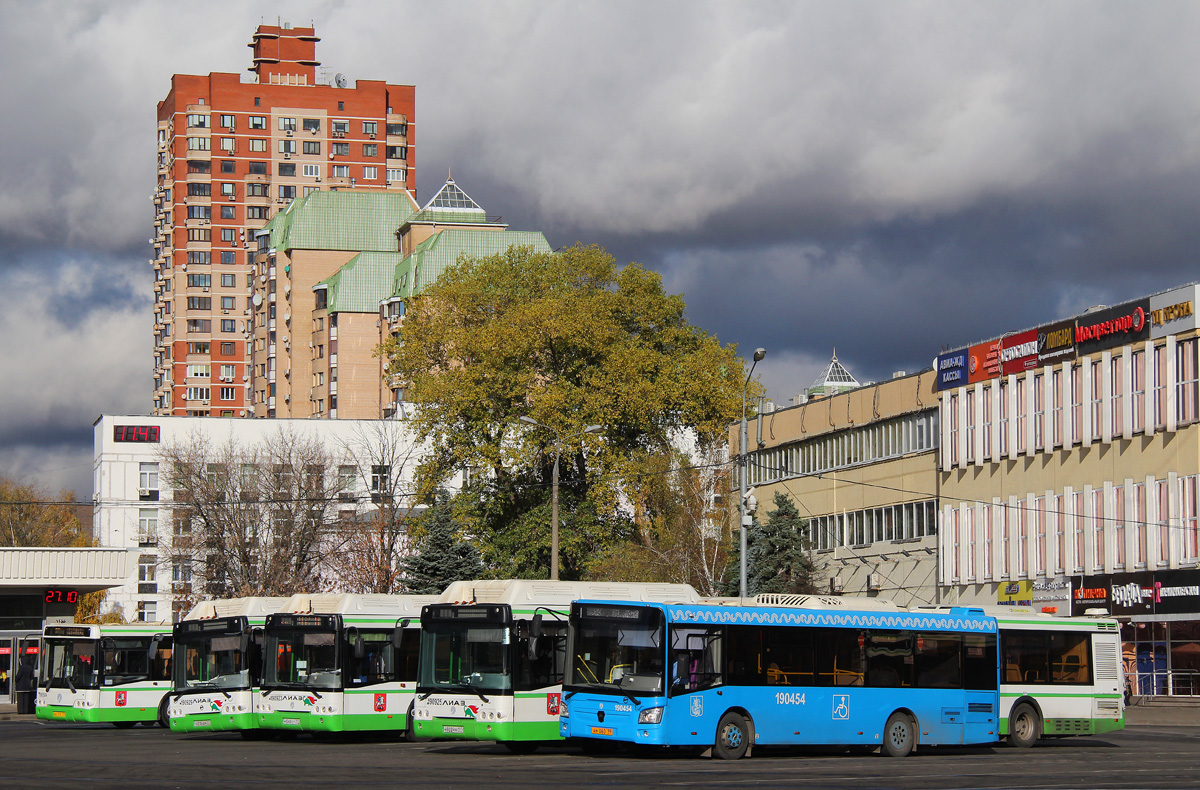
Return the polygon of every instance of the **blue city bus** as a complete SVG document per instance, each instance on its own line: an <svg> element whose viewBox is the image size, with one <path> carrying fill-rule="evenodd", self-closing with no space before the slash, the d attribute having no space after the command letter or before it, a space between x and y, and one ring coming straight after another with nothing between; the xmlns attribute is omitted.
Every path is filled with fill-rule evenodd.
<svg viewBox="0 0 1200 790"><path fill-rule="evenodd" d="M559 733L593 748L614 742L658 746L700 747L706 753L730 760L750 755L753 745L840 745L879 748L887 755L903 757L919 745L992 743L999 739L997 621L975 608L909 612L887 602L816 596L763 596L748 605L673 604L582 600L571 605Z"/></svg>

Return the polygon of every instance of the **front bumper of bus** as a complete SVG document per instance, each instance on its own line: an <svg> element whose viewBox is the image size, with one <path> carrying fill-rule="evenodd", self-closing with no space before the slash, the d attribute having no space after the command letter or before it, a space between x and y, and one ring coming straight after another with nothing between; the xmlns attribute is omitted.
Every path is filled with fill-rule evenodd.
<svg viewBox="0 0 1200 790"><path fill-rule="evenodd" d="M540 722L490 721L483 721L475 719L433 717L429 718L414 718L413 732L420 739L445 739L475 741L554 741L560 739L558 723L552 720Z"/></svg>
<svg viewBox="0 0 1200 790"><path fill-rule="evenodd" d="M246 712L230 715L215 713L209 714L198 714L178 715L170 717L170 728L172 732L184 733L201 732L250 730L258 728L258 722L254 713Z"/></svg>
<svg viewBox="0 0 1200 790"><path fill-rule="evenodd" d="M560 711L559 730L561 738L582 738L660 746L665 745L667 739L662 724L665 711L665 700L645 700L642 707L636 708L618 703L614 706L612 697L598 698L577 696L563 703Z"/></svg>
<svg viewBox="0 0 1200 790"><path fill-rule="evenodd" d="M156 709L144 709L139 707L119 708L100 708L78 704L73 706L51 705L36 707L35 714L37 719L49 721L84 723L145 722L155 722L157 715Z"/></svg>

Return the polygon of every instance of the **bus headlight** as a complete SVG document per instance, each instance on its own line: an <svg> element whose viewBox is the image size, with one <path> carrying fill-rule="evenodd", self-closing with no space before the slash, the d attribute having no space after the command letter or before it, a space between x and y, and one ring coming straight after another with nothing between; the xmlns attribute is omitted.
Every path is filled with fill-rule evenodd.
<svg viewBox="0 0 1200 790"><path fill-rule="evenodd" d="M569 710L567 702L560 699L559 704L559 712L560 718L569 718Z"/></svg>
<svg viewBox="0 0 1200 790"><path fill-rule="evenodd" d="M657 724L661 722L664 709L663 707L656 707L641 710L639 713L638 724Z"/></svg>

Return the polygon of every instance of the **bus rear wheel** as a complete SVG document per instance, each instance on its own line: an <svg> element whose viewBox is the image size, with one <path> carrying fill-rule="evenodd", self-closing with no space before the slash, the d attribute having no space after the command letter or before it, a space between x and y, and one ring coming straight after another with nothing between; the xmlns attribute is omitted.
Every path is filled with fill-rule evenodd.
<svg viewBox="0 0 1200 790"><path fill-rule="evenodd" d="M885 726L882 743L882 752L888 756L900 758L910 755L915 745L915 724L912 718L904 713L896 712L890 716Z"/></svg>
<svg viewBox="0 0 1200 790"><path fill-rule="evenodd" d="M162 698L158 707L157 716L157 724L165 729L170 729L170 720L168 706L170 701L169 694Z"/></svg>
<svg viewBox="0 0 1200 790"><path fill-rule="evenodd" d="M1009 734L1007 740L1008 745L1020 748L1027 748L1032 746L1036 743L1040 736L1041 725L1040 718L1032 706L1023 702L1012 711L1009 722Z"/></svg>
<svg viewBox="0 0 1200 790"><path fill-rule="evenodd" d="M742 715L731 711L723 715L718 724L713 753L717 757L730 760L743 758L749 746L749 730L746 720Z"/></svg>

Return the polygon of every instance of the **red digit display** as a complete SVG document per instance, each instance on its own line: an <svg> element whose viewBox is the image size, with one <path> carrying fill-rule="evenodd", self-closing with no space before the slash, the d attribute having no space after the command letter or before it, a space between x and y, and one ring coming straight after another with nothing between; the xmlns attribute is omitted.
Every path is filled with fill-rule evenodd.
<svg viewBox="0 0 1200 790"><path fill-rule="evenodd" d="M114 429L113 442L129 442L158 443L160 439L160 427L155 425L123 426L117 425Z"/></svg>
<svg viewBox="0 0 1200 790"><path fill-rule="evenodd" d="M69 589L48 589L45 594L45 603L63 603L74 604L78 603L79 594L77 590Z"/></svg>

